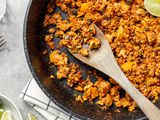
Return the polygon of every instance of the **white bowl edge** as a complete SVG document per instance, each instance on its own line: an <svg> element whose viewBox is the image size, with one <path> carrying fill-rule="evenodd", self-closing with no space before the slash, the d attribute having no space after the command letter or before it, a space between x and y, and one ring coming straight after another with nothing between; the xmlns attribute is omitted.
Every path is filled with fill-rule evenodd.
<svg viewBox="0 0 160 120"><path fill-rule="evenodd" d="M18 116L19 120L23 120L20 112L16 105L7 97L4 95L0 94L0 99L2 99L2 103L6 104L8 102L10 105L7 106L13 106L13 108L17 111L12 111L11 109L11 113L14 112L14 113L17 112L18 114ZM13 116L15 116L14 114ZM4 99L4 100L3 101L3 99ZM4 101L5 100L7 101ZM4 107L5 109L5 106ZM8 108L8 110L9 110L9 109ZM13 120L14 120L14 119L13 118Z"/></svg>

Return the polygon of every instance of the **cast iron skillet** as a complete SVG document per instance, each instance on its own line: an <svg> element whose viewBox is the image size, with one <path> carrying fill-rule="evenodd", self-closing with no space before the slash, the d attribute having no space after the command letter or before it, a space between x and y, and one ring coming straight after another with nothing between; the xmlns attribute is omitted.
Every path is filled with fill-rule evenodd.
<svg viewBox="0 0 160 120"><path fill-rule="evenodd" d="M56 70L52 66L47 64L48 62L47 56L42 56L40 52L47 48L47 44L46 46L43 42L43 38L44 30L42 30L42 24L46 8L47 2L49 1L45 0L31 0L29 4L29 6L27 10L24 25L24 47L27 60L31 71L36 81L45 94L57 105L65 111L70 114L78 118L83 119L105 120L111 119L116 120L126 120L133 119L131 120L140 119L146 119L144 115L141 111L140 109L139 109L134 112L129 112L125 109L121 109L120 108L121 112L115 112L116 107L112 106L109 110L103 110L99 108L96 104L92 104L88 103L83 104L76 101L75 100L74 95L75 91L67 86L65 80L59 81L61 80L54 79L50 79L50 75L48 75ZM64 49L63 49L68 55L70 61L75 62L79 64L81 64L81 68L84 72L89 69L90 70L94 70L88 66L83 64L78 61ZM108 77L100 73L100 75L107 78ZM83 77L87 76L84 73ZM160 107L160 103L156 103L159 104Z"/></svg>

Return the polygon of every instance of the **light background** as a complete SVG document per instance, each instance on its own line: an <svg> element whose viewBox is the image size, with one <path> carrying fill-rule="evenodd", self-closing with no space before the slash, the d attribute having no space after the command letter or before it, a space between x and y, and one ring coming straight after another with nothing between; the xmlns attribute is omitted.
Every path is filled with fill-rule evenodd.
<svg viewBox="0 0 160 120"><path fill-rule="evenodd" d="M27 104L24 102L18 97L21 91L25 85L32 77L32 76L28 67L27 62L25 58L23 47L23 23L26 10L27 6L28 6L29 0L7 0L7 12L3 23L0 22L0 34L3 34L5 39L8 43L1 49L0 50L0 93L1 93L7 96L13 100L20 110L22 114L24 120L25 120L27 113L30 112L34 113L38 118L40 120L45 120L37 113Z"/></svg>

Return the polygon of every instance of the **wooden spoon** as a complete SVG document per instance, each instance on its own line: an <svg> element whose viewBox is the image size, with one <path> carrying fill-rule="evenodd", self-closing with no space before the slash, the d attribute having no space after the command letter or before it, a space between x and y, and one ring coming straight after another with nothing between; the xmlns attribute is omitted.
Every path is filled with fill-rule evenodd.
<svg viewBox="0 0 160 120"><path fill-rule="evenodd" d="M98 50L92 51L89 57L84 57L78 54L74 54L69 50L72 54L74 56L81 61L93 67L106 74L112 78L128 93L133 99L141 109L146 116L151 120L160 120L160 110L150 101L137 89L133 86L125 75L120 68L117 63L114 56L110 46L101 30L95 25L94 24L97 33L96 36L100 41L101 39L101 46Z"/></svg>

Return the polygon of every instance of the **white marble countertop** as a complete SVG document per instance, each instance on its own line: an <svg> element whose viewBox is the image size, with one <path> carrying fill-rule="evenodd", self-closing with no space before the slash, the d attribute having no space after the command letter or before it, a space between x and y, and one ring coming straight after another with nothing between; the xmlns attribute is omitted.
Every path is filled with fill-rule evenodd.
<svg viewBox="0 0 160 120"><path fill-rule="evenodd" d="M8 43L1 49L0 50L0 93L5 95L12 99L18 107L22 113L23 119L25 119L28 112L32 112L33 113L38 117L38 120L44 120L44 118L43 118L26 103L19 98L18 96L28 80L32 78L32 76L28 67L27 62L25 58L23 47L23 24L25 13L29 0L7 0L7 12L6 14L4 23L0 23L0 34L3 34L5 39Z"/></svg>

